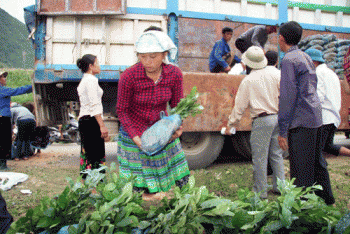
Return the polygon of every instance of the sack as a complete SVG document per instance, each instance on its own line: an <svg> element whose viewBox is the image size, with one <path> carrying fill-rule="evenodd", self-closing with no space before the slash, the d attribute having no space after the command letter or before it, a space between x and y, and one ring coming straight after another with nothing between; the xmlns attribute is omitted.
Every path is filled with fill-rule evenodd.
<svg viewBox="0 0 350 234"><path fill-rule="evenodd" d="M324 45L324 49L336 48L337 44L337 41L332 41L334 42L331 42L327 44Z"/></svg>
<svg viewBox="0 0 350 234"><path fill-rule="evenodd" d="M323 49L324 48L320 45L316 45L318 44L314 45L308 48L311 49L316 49L322 51Z"/></svg>
<svg viewBox="0 0 350 234"><path fill-rule="evenodd" d="M165 116L165 113L162 111L160 114L161 119L158 121L144 132L141 137L141 147L143 152L150 156L155 154L164 148L168 143L175 131L178 130L182 123L180 116L176 114L169 116Z"/></svg>
<svg viewBox="0 0 350 234"><path fill-rule="evenodd" d="M336 35L332 34L325 34L327 35L322 35L322 40L323 40L327 43L332 42L337 40L337 39Z"/></svg>
<svg viewBox="0 0 350 234"><path fill-rule="evenodd" d="M322 40L313 40L312 42L311 40L309 44L312 46L317 45L323 46L326 42Z"/></svg>
<svg viewBox="0 0 350 234"><path fill-rule="evenodd" d="M337 53L337 49L335 47L331 47L331 48L324 50L323 54L324 52L324 54L333 53Z"/></svg>

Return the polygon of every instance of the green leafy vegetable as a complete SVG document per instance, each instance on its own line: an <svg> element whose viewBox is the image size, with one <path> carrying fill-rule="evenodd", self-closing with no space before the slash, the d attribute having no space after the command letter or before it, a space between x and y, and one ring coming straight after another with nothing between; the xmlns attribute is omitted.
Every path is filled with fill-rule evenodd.
<svg viewBox="0 0 350 234"><path fill-rule="evenodd" d="M183 120L187 118L189 116L194 116L201 113L204 108L203 107L203 106L198 103L197 102L199 95L198 91L197 93L197 88L198 87L194 86L191 91L186 97L181 99L177 106L170 110L169 114L171 115L176 114L180 115L181 119Z"/></svg>

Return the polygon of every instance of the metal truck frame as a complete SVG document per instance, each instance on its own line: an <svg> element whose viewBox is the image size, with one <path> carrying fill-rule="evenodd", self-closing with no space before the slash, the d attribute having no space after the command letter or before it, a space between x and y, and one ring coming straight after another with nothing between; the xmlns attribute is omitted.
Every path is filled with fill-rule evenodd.
<svg viewBox="0 0 350 234"><path fill-rule="evenodd" d="M350 39L350 8L342 6L330 6L283 1L215 0L62 0L36 0L36 5L31 7L31 13L34 18L31 26L27 24L34 36L35 58L34 95L37 116L39 125L49 125L63 123L68 119L68 103L77 107L78 97L76 89L82 76L75 61L85 53L96 53L101 65L101 72L98 76L100 85L104 91L103 102L105 121L112 123L107 126L113 134L119 129L115 108L118 99L117 95L118 81L123 70L137 61L134 49L134 42L144 29L152 25L161 27L173 40L179 49L178 56L174 62L181 68L184 74L184 93L189 93L192 87L196 86L201 94L200 101L205 109L202 114L184 121L184 133L181 140L190 168L196 169L208 166L217 158L223 147L225 137L220 134L220 130L227 122L227 118L233 106L237 89L244 76L240 75L214 74L209 73L208 64L209 53L216 40L221 39L221 29L225 26L233 27L234 33L230 48L234 51L234 39L247 29L257 24L278 25L289 20L298 20L305 30L304 37L315 34L336 34L339 38ZM247 110L236 135L225 139L232 140L235 152L246 157L251 157L249 141L251 121ZM348 130L348 108L350 104L347 98L343 98L341 114L342 122L339 129ZM277 49L277 35L271 35L267 46ZM310 22L310 12L314 13Z"/></svg>

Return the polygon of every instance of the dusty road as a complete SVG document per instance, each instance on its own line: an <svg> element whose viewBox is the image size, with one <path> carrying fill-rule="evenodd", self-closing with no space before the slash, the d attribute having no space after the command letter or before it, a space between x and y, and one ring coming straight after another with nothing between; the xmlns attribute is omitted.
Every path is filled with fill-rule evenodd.
<svg viewBox="0 0 350 234"><path fill-rule="evenodd" d="M58 154L61 155L65 155L68 159L67 163L74 163L79 164L80 145L78 145L74 143L66 144L55 143L46 148L46 149L42 150L42 153L54 155ZM108 142L105 144L106 148L106 155L107 163L113 162L117 162L117 143L115 142ZM350 139L346 139L344 135L337 135L336 134L334 143L340 145L345 146L350 148ZM227 155L226 158L227 160ZM220 157L219 160L220 162Z"/></svg>

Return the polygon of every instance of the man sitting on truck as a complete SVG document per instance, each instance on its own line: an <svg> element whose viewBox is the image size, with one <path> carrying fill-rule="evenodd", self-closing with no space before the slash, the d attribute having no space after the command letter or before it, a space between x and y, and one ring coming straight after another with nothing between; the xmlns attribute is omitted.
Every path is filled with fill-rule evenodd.
<svg viewBox="0 0 350 234"><path fill-rule="evenodd" d="M279 194L277 186L277 178L284 180L283 152L279 146L277 138L279 133L277 112L278 114L279 90L281 72L272 66L267 66L267 60L262 49L256 46L252 46L243 54L242 59L245 64L252 69L252 72L243 79L238 89L233 110L229 118L228 125L226 129L226 134L229 134L230 128L235 127L242 117L246 109L250 106L250 111L253 121L250 141L251 145L253 166L254 191L260 194L261 198L266 199L268 194L267 187L267 166L269 161L273 171L273 188L270 193Z"/></svg>
<svg viewBox="0 0 350 234"><path fill-rule="evenodd" d="M233 34L233 32L232 28L226 27L222 29L222 33L223 37L222 39L217 41L214 46L210 54L209 61L209 66L210 72L215 73L225 72L228 73L234 65L237 62L241 62L241 60L236 56L234 56L232 60L232 58L230 46L229 47L228 43L231 39Z"/></svg>

